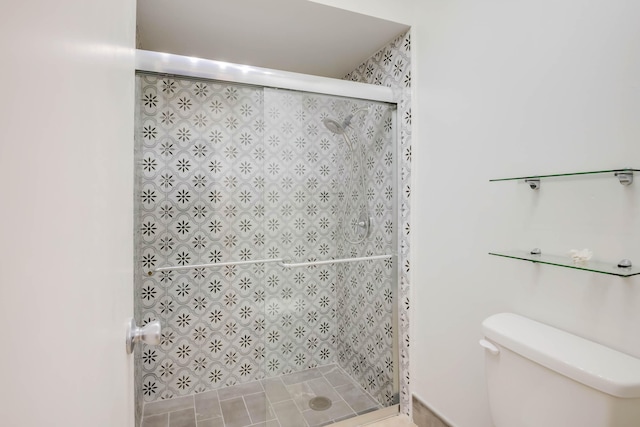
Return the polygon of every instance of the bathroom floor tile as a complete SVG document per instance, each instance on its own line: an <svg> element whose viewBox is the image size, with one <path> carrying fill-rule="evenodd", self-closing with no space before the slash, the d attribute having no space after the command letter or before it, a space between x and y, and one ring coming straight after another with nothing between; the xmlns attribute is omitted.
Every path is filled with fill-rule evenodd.
<svg viewBox="0 0 640 427"><path fill-rule="evenodd" d="M271 406L267 401L266 393L263 392L244 396L245 403L251 419L253 423L265 422L268 420L276 419Z"/></svg>
<svg viewBox="0 0 640 427"><path fill-rule="evenodd" d="M282 376L177 398L144 404L141 427L318 427L331 424L382 407L374 400L338 366L334 364ZM321 412L310 408L309 401L316 396L323 396L331 400L331 406Z"/></svg>
<svg viewBox="0 0 640 427"><path fill-rule="evenodd" d="M348 375L340 368L336 365L332 365L332 369L328 370L323 373L324 376L330 384L334 387L350 384L353 382Z"/></svg>
<svg viewBox="0 0 640 427"><path fill-rule="evenodd" d="M269 400L271 403L275 403L291 399L291 395L282 381L280 377L262 380L262 384Z"/></svg>
<svg viewBox="0 0 640 427"><path fill-rule="evenodd" d="M194 407L184 410L172 412L169 413L169 427L196 427L196 423L195 412Z"/></svg>
<svg viewBox="0 0 640 427"><path fill-rule="evenodd" d="M409 418L404 415L398 415L398 416L375 422L366 425L363 427L417 427L417 425L412 422Z"/></svg>
<svg viewBox="0 0 640 427"><path fill-rule="evenodd" d="M360 388L353 384L347 384L349 385L340 386L335 388L338 393L349 405L356 413L361 414L377 409L381 406L370 397Z"/></svg>
<svg viewBox="0 0 640 427"><path fill-rule="evenodd" d="M232 399L224 400L220 402L222 412L226 427L246 427L252 425L251 419L247 410L243 397L238 397Z"/></svg>
<svg viewBox="0 0 640 427"><path fill-rule="evenodd" d="M218 395L217 391L209 391L211 392L200 393L195 395L194 397L196 416L197 420L217 418L222 416L220 406Z"/></svg>
<svg viewBox="0 0 640 427"><path fill-rule="evenodd" d="M252 394L264 391L262 385L258 380L253 382L223 388L218 391L219 400L221 401L249 394Z"/></svg>
<svg viewBox="0 0 640 427"><path fill-rule="evenodd" d="M273 409L281 426L282 427L309 427L303 416L296 405L293 400L288 400L273 405Z"/></svg>
<svg viewBox="0 0 640 427"><path fill-rule="evenodd" d="M143 415L145 417L152 415L177 411L193 407L193 396L185 396L181 397L153 402L144 404Z"/></svg>
<svg viewBox="0 0 640 427"><path fill-rule="evenodd" d="M169 419L169 413L154 415L148 416L143 418L141 426L144 427L168 427Z"/></svg>
<svg viewBox="0 0 640 427"><path fill-rule="evenodd" d="M312 379L321 377L323 375L318 369L314 368L294 373L282 376L281 379L285 385L289 385L303 382Z"/></svg>
<svg viewBox="0 0 640 427"><path fill-rule="evenodd" d="M218 417L218 418L209 419L205 420L201 420L197 421L197 427L225 427L224 421L222 417Z"/></svg>

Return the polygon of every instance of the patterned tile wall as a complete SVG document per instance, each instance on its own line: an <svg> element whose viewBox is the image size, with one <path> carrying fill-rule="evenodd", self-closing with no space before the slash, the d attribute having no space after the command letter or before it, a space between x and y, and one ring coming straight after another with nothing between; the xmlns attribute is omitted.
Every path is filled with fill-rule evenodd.
<svg viewBox="0 0 640 427"><path fill-rule="evenodd" d="M400 375L400 397L401 411L407 415L411 415L411 402L409 370L409 311L410 277L409 251L411 174L411 37L410 31L398 37L388 45L382 48L355 70L347 75L344 79L361 82L386 86L395 90L399 99L398 108L398 122L400 138L399 151L399 164L401 193L399 195L399 207L400 237L399 248L400 280L398 304L399 321Z"/></svg>
<svg viewBox="0 0 640 427"><path fill-rule="evenodd" d="M284 256L295 261L320 260L336 256L340 258L378 254L393 253L393 208L394 194L391 179L394 164L391 118L392 112L388 105L277 90L265 90L266 144L271 155L266 161L267 166L281 164L285 175L272 180L266 195L286 187L285 182L294 183L289 192L273 202L294 206L292 218L288 219L284 208L273 216L284 220L283 234L294 236L292 242L281 249ZM356 353L345 340L351 340L357 312L344 316L346 289L358 289L358 296L368 295L367 300L377 299L377 295L389 294L393 281L390 273L393 269L392 262L374 261L368 265L362 263L339 267L331 266L292 269L283 273L300 295L297 303L302 311L317 298L314 293L324 294L326 302L333 301L330 310L334 336L309 336L308 347L319 345L326 346L325 340L331 339L338 348L338 355L343 365L350 361L361 371L371 373L377 366L383 369L374 383L360 382L382 403L388 403L384 395L391 395L393 367L385 365L381 358L391 359L391 340L371 342L374 338L361 339L362 348ZM363 243L349 244L343 231L357 218L364 205L371 214L375 211L371 234ZM369 322L367 332L392 323L391 304L382 304L364 314ZM334 135L322 125L322 119L331 118L342 121L350 114L355 116L345 135ZM320 307L309 312L307 322L314 322L317 313L327 309L320 296ZM359 148L363 154L362 161L349 150L349 145ZM278 359L281 349L275 347L272 357ZM304 319L299 319L299 329L306 330ZM369 349L368 358L355 359L365 354L364 346ZM322 279L332 275L339 274L330 282ZM326 364L321 352L321 358L313 363ZM290 322L279 322L280 331ZM345 235L353 241L354 236L350 232Z"/></svg>
<svg viewBox="0 0 640 427"><path fill-rule="evenodd" d="M393 341L395 334L393 323L393 303L395 298L396 276L396 266L394 260L378 260L352 264L343 264L338 267L337 292L338 358L340 365L384 406L398 403L394 387ZM396 191L392 177L395 172L396 156L394 152L394 140L393 111L379 107L374 107L361 117L362 123L352 127L345 135L353 146L360 150L360 156L345 157L348 166L340 169L341 188L348 188L348 171L362 172L364 180L350 181L358 184L351 187L351 191L342 195L350 201L348 212L349 225L359 218L359 214L364 211L370 216L371 228L369 236L360 243L358 237L363 238L361 233L351 231L338 240L338 254L340 258L365 256L395 253L397 230L394 215ZM353 230L351 225L346 230Z"/></svg>
<svg viewBox="0 0 640 427"><path fill-rule="evenodd" d="M335 362L339 356L346 361L358 356L370 391L375 384L367 379L374 375L382 390L376 398L387 399L391 371L380 343L390 341L390 337L377 337L356 352L350 352L352 336L338 330L336 321L368 322L368 329L390 323L390 302L373 303L371 311L338 315L338 306L345 306L346 284L362 287L352 296L368 300L379 294L388 300L389 296L380 286L390 287L393 265L379 261L369 266L284 269L274 264L148 273L159 266L270 258L308 260L391 251L394 230L392 210L393 190L386 181L395 160L391 148L389 106L373 103L367 114L357 114L354 124L367 138L363 169L367 176L366 199L374 214L375 230L367 246L346 244L340 231L339 211L348 196L344 189L351 158L344 138L333 135L321 123L326 116L341 119L365 105L359 102L324 96L214 82L142 74L137 76L139 98L136 158L138 169L136 308L144 323L159 318L163 324L162 343L157 347L143 346L139 353L142 368L137 373L144 401L180 396ZM371 366L362 359L365 350L374 361ZM380 369L386 369L386 379L382 379Z"/></svg>
<svg viewBox="0 0 640 427"><path fill-rule="evenodd" d="M263 305L266 291L264 279L269 270L267 265L163 272L148 276L149 271L158 266L191 264L264 258L262 225L265 209L259 183L263 177L253 158L261 148L264 123L262 111L263 93L261 89L140 74L137 78L140 103L138 143L141 147L138 165L143 175L139 187L138 246L139 250L138 275L138 305L144 322L160 318L163 324L162 343L157 347L142 347L142 393L146 401L189 394L217 387L255 379L264 357L263 336L265 324Z"/></svg>

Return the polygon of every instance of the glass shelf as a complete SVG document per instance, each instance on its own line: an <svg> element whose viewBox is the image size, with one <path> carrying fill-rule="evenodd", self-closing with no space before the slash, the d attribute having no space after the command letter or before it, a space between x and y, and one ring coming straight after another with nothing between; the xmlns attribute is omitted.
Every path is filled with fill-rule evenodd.
<svg viewBox="0 0 640 427"><path fill-rule="evenodd" d="M491 255L543 264L551 265L574 269L624 277L634 276L640 274L640 267L636 266L628 267L618 267L616 263L610 263L590 260L584 263L576 264L571 258L567 257L543 254L539 255L533 255L524 251L505 251L501 252L490 252Z"/></svg>
<svg viewBox="0 0 640 427"><path fill-rule="evenodd" d="M585 175L607 174L614 173L612 174L628 172L626 173L640 172L640 169L626 168L621 169L616 169L595 171L581 172L567 173L557 174L541 175L537 175L517 177L508 178L490 179L490 182L506 181L515 180L536 179L574 176Z"/></svg>

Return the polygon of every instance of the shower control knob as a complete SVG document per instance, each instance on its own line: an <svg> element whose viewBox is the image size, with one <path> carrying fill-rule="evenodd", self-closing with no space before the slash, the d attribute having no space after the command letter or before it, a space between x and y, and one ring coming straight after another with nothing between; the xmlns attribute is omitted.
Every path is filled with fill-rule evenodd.
<svg viewBox="0 0 640 427"><path fill-rule="evenodd" d="M126 341L126 349L128 354L132 353L136 343L137 342L141 341L149 345L156 345L160 344L161 334L161 325L159 320L152 321L142 327L137 326L134 319L131 320L127 328Z"/></svg>

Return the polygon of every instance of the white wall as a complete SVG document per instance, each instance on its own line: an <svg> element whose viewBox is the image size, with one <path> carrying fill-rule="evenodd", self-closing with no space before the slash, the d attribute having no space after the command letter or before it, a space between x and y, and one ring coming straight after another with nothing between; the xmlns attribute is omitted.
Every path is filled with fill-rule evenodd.
<svg viewBox="0 0 640 427"><path fill-rule="evenodd" d="M492 249L541 247L545 252L562 254L572 248L590 247L598 258L614 262L623 257L640 260L640 186L623 187L610 178L590 180L561 180L544 184L538 195L522 184L486 182L491 178L624 167L640 158L640 29L635 18L640 14L640 4L632 1L588 2L573 0L525 2L475 1L429 1L417 12L422 18L415 29L418 69L415 119L419 127L414 149L415 177L413 193L413 343L412 365L413 391L459 427L490 427L483 375L483 354L477 345L481 319L495 312L513 311L609 345L640 357L640 281L599 275L494 258L485 254Z"/></svg>
<svg viewBox="0 0 640 427"><path fill-rule="evenodd" d="M382 19L393 21L407 25L411 23L412 19L411 11L415 0L322 0L298 0L301 1L309 1L368 15Z"/></svg>
<svg viewBox="0 0 640 427"><path fill-rule="evenodd" d="M483 374L483 354L477 344L482 319L495 312L513 311L564 329L640 357L640 280L619 278L489 257L487 251L511 248L526 249L537 246L549 253L564 254L568 249L590 247L599 259L615 262L624 257L640 262L640 186L623 187L611 178L557 180L545 183L538 194L522 184L487 182L490 178L639 166L640 156L640 35L640 3L633 0L601 2L576 0L532 1L415 0L405 22L411 24L414 59L414 128L412 210L412 390L457 427L491 427ZM392 19L403 19L404 15L393 8L397 4L351 0L339 6Z"/></svg>
<svg viewBox="0 0 640 427"><path fill-rule="evenodd" d="M133 389L130 358L124 351L125 320L132 314L133 82L133 54L135 23L135 2L130 0L70 0L54 1L40 0L33 2L4 2L0 16L0 47L3 57L1 70L0 136L0 324L2 328L0 359L0 423L4 426L89 426L108 427L133 425Z"/></svg>

